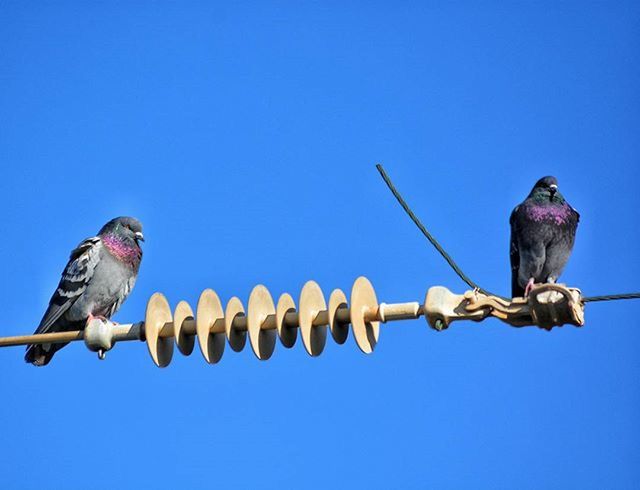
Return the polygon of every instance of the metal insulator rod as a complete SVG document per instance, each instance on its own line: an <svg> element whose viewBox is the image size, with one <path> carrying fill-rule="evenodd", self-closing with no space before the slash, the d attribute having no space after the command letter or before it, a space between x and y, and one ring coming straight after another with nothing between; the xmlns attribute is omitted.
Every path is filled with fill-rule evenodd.
<svg viewBox="0 0 640 490"><path fill-rule="evenodd" d="M391 321L409 319L416 319L423 315L423 307L417 302L408 302L406 303L401 303L391 304L381 303L372 318L368 319L370 321L380 321L384 323Z"/></svg>
<svg viewBox="0 0 640 490"><path fill-rule="evenodd" d="M145 337L144 336L144 322L139 322L132 324L119 324L114 326L112 330L113 334L113 341L129 341L136 340L143 341Z"/></svg>
<svg viewBox="0 0 640 490"><path fill-rule="evenodd" d="M84 339L84 331L68 331L42 334L0 337L0 347L36 344L58 343L78 341ZM417 319L423 314L421 305L416 302L391 304L381 303L377 310L366 314L367 321L379 321L384 322L407 319ZM144 322L124 324L117 324L112 327L114 341L144 340ZM341 324L349 324L351 320L349 307L342 307L336 311L336 320ZM290 328L299 328L299 312L288 312L284 318L285 325ZM324 326L329 324L328 310L323 310L318 312L313 322L313 326ZM234 318L233 323L234 328L239 331L247 331L247 316L239 315ZM266 316L261 328L265 330L273 330L277 329L276 320L276 315L271 314ZM165 338L174 336L174 326L172 321L164 324L159 333L159 337ZM196 323L195 319L184 320L183 329L186 335L196 335ZM212 327L212 333L225 333L224 320L217 320Z"/></svg>
<svg viewBox="0 0 640 490"><path fill-rule="evenodd" d="M77 331L60 332L6 337L0 337L0 347L36 344L63 343L84 340L84 331ZM119 341L144 340L144 321L132 324L114 324L112 328L113 341ZM171 324L171 332L173 332L173 328Z"/></svg>
<svg viewBox="0 0 640 490"><path fill-rule="evenodd" d="M14 336L0 338L0 347L25 345L34 344L59 343L75 341L84 339L84 335L82 331L70 331L68 332L61 332L41 334Z"/></svg>

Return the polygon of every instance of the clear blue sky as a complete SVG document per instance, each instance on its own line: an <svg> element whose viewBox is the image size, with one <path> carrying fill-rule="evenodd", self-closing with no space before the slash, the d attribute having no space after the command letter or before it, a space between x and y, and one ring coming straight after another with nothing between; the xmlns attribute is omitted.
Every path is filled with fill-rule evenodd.
<svg viewBox="0 0 640 490"><path fill-rule="evenodd" d="M336 286L348 291L357 275L369 276L381 301L422 301L428 286L441 284L461 293L465 288L402 213L373 167L381 161L413 207L466 271L487 288L506 293L509 287L508 216L539 176L555 174L566 197L582 214L576 249L562 279L590 294L639 290L638 227L640 160L640 6L636 3L458 3L437 7L415 2L96 3L2 2L0 9L0 203L2 211L0 334L30 333L38 323L71 249L112 217L127 213L143 220L147 241L138 285L115 319L122 322L142 320L147 299L155 290L164 292L172 305L185 298L194 306L202 288L213 287L225 302L235 294L246 300L253 285L263 282L275 297L287 290L297 299L304 281L315 278L327 295ZM101 363L79 343L63 349L46 369L36 369L22 362L23 348L0 350L0 466L3 489L211 488L638 488L640 477L640 301L588 305L586 327L554 330L512 329L496 321L458 324L442 334L429 330L423 320L383 325L378 350L370 357L359 352L351 336L343 347L330 342L321 358L309 358L299 343L291 351L278 346L270 362L258 362L249 348L238 354L227 349L219 365L206 365L197 349L189 359L178 355L166 370L155 368L142 343L119 344Z"/></svg>

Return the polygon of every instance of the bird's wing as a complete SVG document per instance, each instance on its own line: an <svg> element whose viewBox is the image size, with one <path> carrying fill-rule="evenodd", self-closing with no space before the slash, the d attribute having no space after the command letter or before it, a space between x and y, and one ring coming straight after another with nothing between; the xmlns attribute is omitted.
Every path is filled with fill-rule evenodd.
<svg viewBox="0 0 640 490"><path fill-rule="evenodd" d="M517 238L517 214L520 206L517 206L511 214L510 219L511 232L510 243L510 260L512 275L512 297L521 296L520 292L522 289L518 283L518 279L520 260Z"/></svg>
<svg viewBox="0 0 640 490"><path fill-rule="evenodd" d="M576 224L578 223L580 219L580 215L578 211L574 208L571 206L570 206L572 211L575 213L576 219Z"/></svg>
<svg viewBox="0 0 640 490"><path fill-rule="evenodd" d="M71 252L70 259L63 272L58 286L50 301L49 306L42 319L35 333L46 333L55 323L73 304L82 294L91 280L100 258L100 251L102 244L100 237L92 237L81 242L79 246Z"/></svg>

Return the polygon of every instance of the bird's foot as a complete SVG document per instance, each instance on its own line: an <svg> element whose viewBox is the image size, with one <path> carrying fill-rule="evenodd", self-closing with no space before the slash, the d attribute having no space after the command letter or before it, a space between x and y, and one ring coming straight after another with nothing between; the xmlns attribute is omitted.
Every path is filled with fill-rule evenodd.
<svg viewBox="0 0 640 490"><path fill-rule="evenodd" d="M95 315L89 314L87 321L87 325L89 323L95 319L97 319L104 323L105 323L109 320L104 316L100 315Z"/></svg>
<svg viewBox="0 0 640 490"><path fill-rule="evenodd" d="M534 278L530 278L526 285L524 293L524 296L526 299L533 288L534 284Z"/></svg>

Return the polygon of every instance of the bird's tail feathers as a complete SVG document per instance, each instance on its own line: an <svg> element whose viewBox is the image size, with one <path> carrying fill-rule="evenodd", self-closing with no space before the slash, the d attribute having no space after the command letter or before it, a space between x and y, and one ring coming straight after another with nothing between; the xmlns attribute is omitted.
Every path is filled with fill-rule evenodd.
<svg viewBox="0 0 640 490"><path fill-rule="evenodd" d="M523 287L519 284L518 279L518 274L515 270L512 273L512 298L519 297L523 297L525 291Z"/></svg>
<svg viewBox="0 0 640 490"><path fill-rule="evenodd" d="M24 357L25 361L39 367L47 365L53 357L56 351L63 347L65 344L36 344L28 346Z"/></svg>

